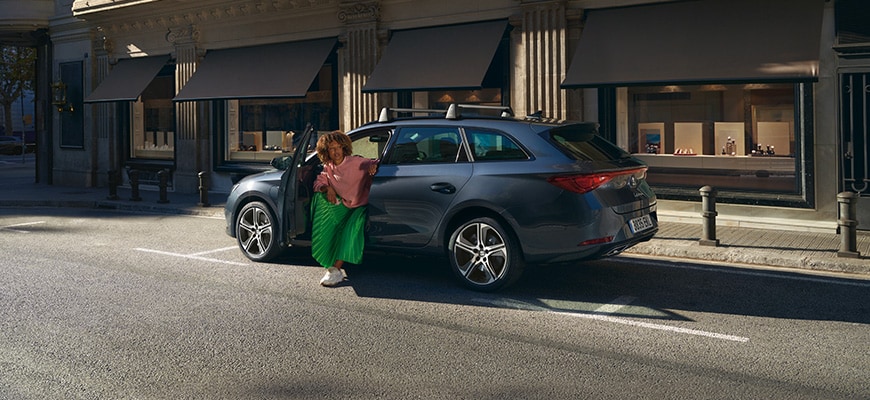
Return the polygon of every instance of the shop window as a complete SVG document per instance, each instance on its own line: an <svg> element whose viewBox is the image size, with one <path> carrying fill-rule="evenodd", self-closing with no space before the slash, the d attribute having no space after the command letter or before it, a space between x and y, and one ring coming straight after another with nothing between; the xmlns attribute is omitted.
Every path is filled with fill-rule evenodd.
<svg viewBox="0 0 870 400"><path fill-rule="evenodd" d="M130 143L132 158L139 159L171 160L175 158L175 109L172 99L174 95L174 78L171 65L166 72L162 71L148 86L137 101L131 103L132 110L131 129L132 139Z"/></svg>
<svg viewBox="0 0 870 400"><path fill-rule="evenodd" d="M835 49L842 52L866 52L870 47L870 26L867 22L870 17L870 10L867 6L866 0L837 0L835 3L835 20L836 32Z"/></svg>
<svg viewBox="0 0 870 400"><path fill-rule="evenodd" d="M248 99L230 100L226 102L227 131L224 160L234 162L269 163L273 158L288 153L292 153L303 132L309 127L319 131L329 131L337 129L337 115L334 109L334 92L332 88L332 67L326 64L321 71L305 98L269 99Z"/></svg>
<svg viewBox="0 0 870 400"><path fill-rule="evenodd" d="M736 198L742 197L733 193L748 193L743 199L759 199L759 193L773 194L802 195L802 188L798 146L800 142L798 95L800 84L751 84L747 85L717 85L634 87L627 88L628 116L628 137L622 142L628 144L628 150L650 166L648 177L649 183L667 198L668 194L696 192L701 186L710 185Z"/></svg>

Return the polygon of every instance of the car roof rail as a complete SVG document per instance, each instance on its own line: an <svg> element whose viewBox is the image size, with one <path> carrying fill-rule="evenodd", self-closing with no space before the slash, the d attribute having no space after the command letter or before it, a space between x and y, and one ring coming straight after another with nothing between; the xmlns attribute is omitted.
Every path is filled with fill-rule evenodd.
<svg viewBox="0 0 870 400"><path fill-rule="evenodd" d="M421 114L419 113L432 114L434 113L439 114L444 114L448 111L441 109L432 109L410 108L397 108L383 107L379 115L378 122L384 123L385 122L389 122L393 119L392 116L395 113L404 113Z"/></svg>
<svg viewBox="0 0 870 400"><path fill-rule="evenodd" d="M457 119L461 118L461 109L468 109L491 110L501 111L500 117L505 118L515 116L510 106L493 106L469 104L460 104L454 103L449 106L446 116L447 119Z"/></svg>

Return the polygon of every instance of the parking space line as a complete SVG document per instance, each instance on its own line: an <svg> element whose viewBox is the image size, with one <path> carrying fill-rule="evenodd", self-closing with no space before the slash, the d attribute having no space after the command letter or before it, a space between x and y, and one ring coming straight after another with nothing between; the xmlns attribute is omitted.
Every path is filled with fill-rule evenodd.
<svg viewBox="0 0 870 400"><path fill-rule="evenodd" d="M4 226L0 227L0 230L6 230L21 233L30 233L30 232L26 230L16 229L14 228L34 225L41 224L45 223L45 221L36 221L34 222L22 223Z"/></svg>
<svg viewBox="0 0 870 400"><path fill-rule="evenodd" d="M655 267L712 272L727 274L752 276L819 283L863 287L870 287L870 281L852 281L841 278L833 277L830 278L819 275L809 275L812 271L788 271L778 272L774 270L767 271L760 269L727 269L718 267L714 265L707 266L689 265L665 264L652 259L646 259L642 257L628 256L623 256L625 258L632 258L630 262ZM786 272L796 273L800 273L805 275L787 275ZM711 264L723 264L723 262L718 262L712 261ZM862 279L857 276L850 279ZM696 262L694 260L685 262ZM823 271L814 271L817 272L825 272Z"/></svg>
<svg viewBox="0 0 870 400"><path fill-rule="evenodd" d="M202 255L216 253L230 250L234 250L238 248L237 246L231 246L233 247L228 247L212 250L195 253L190 254L190 256L200 256Z"/></svg>
<svg viewBox="0 0 870 400"><path fill-rule="evenodd" d="M231 261L222 260L211 258L199 256L195 254L202 254L204 253L188 254L182 254L150 249L140 248L134 248L134 250L138 251L151 253L175 257L191 259L202 261L212 262L233 265L241 266L245 266L250 265L246 263L242 263Z"/></svg>
<svg viewBox="0 0 870 400"><path fill-rule="evenodd" d="M626 306L637 298L630 296L622 296L609 303L604 305L595 310L595 313L600 314L611 314Z"/></svg>
<svg viewBox="0 0 870 400"><path fill-rule="evenodd" d="M595 320L644 328L705 337L743 343L748 342L750 338L738 336L672 326L639 321L610 315L633 302L637 298L630 296L620 296L610 303L602 305L593 311L580 311L576 312L562 311L556 311L550 308L526 302L509 299L491 299L475 298L471 301L491 306L536 312L546 312L550 314Z"/></svg>
<svg viewBox="0 0 870 400"><path fill-rule="evenodd" d="M604 315L572 313L566 312L550 312L556 314L582 318L602 321L614 323L645 328L706 337L717 339L739 342L744 343L749 341L749 338L744 337L692 329L675 327L667 325L657 324Z"/></svg>

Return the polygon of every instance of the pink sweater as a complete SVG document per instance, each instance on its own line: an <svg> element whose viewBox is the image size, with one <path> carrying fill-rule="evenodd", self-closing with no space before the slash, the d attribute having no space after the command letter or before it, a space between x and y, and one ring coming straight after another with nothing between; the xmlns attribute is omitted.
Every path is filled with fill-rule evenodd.
<svg viewBox="0 0 870 400"><path fill-rule="evenodd" d="M327 186L331 186L336 192L346 207L353 208L366 205L368 201L372 178L369 174L369 169L372 164L376 164L379 161L355 155L345 157L341 164L335 166L331 161L323 164L324 169L317 177L314 183L314 191L318 192Z"/></svg>

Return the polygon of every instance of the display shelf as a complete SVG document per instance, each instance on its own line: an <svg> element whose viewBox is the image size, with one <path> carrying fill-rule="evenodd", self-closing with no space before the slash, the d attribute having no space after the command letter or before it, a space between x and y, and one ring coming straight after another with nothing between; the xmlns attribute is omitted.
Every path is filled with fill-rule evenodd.
<svg viewBox="0 0 870 400"><path fill-rule="evenodd" d="M638 144L640 153L651 154L665 154L665 147L666 143L665 126L664 122L650 122L646 123L638 123Z"/></svg>

